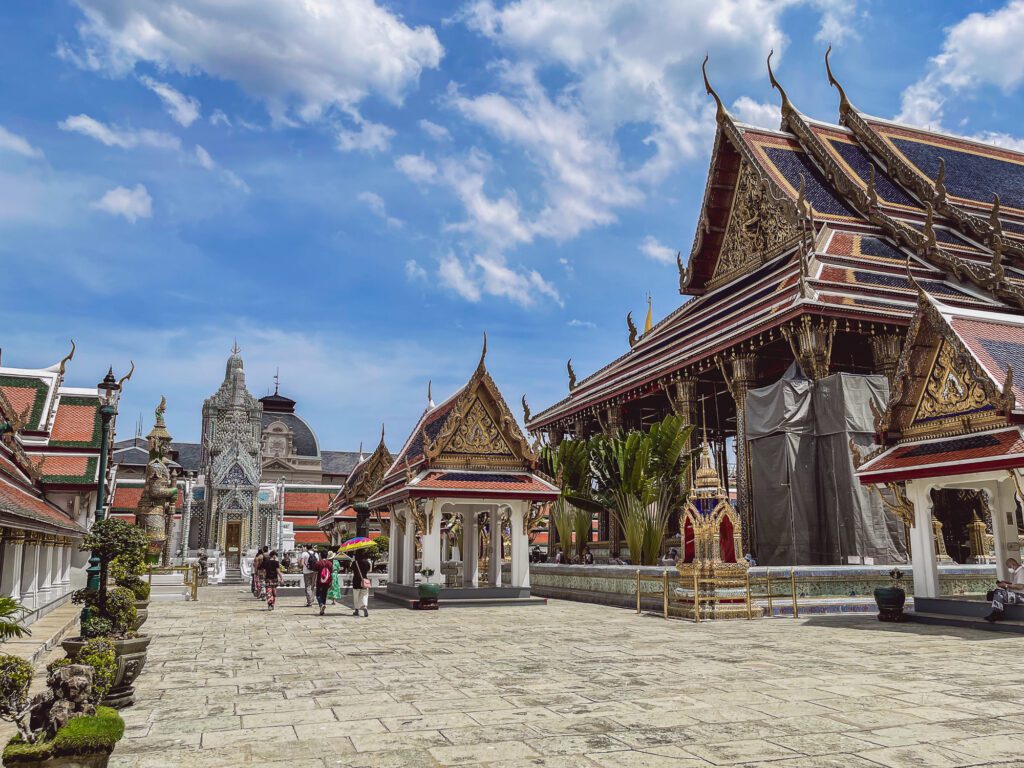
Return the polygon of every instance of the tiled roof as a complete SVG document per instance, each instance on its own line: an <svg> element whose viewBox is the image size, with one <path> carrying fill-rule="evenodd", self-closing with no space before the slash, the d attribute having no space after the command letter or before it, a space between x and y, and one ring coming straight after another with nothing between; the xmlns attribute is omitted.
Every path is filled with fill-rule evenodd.
<svg viewBox="0 0 1024 768"><path fill-rule="evenodd" d="M308 543L315 544L327 544L329 540L326 533L318 530L312 530L308 531L295 531L295 540L296 544L304 544Z"/></svg>
<svg viewBox="0 0 1024 768"><path fill-rule="evenodd" d="M1018 467L1024 466L1024 437L1016 427L958 437L919 441L895 445L862 465L857 474L862 483L889 482L910 478L968 474L986 469Z"/></svg>
<svg viewBox="0 0 1024 768"><path fill-rule="evenodd" d="M304 419L295 413L263 412L261 419L261 429L266 430L273 422L282 422L291 430L295 454L300 456L313 457L320 455L319 446L314 432Z"/></svg>
<svg viewBox="0 0 1024 768"><path fill-rule="evenodd" d="M957 315L949 318L950 326L980 364L990 375L997 386L1002 388L1009 366L1013 367L1015 375L1013 390L1019 408L1024 406L1024 318L1006 315L1004 322L988 319L978 313L975 317Z"/></svg>
<svg viewBox="0 0 1024 768"><path fill-rule="evenodd" d="M122 481L118 481L116 486L111 504L111 510L129 510L134 512L137 508L143 492L143 485L140 483L136 485L129 485Z"/></svg>
<svg viewBox="0 0 1024 768"><path fill-rule="evenodd" d="M100 403L97 397L74 396L62 395L59 401L50 437L50 445L58 446L99 448L102 437L101 417L99 411Z"/></svg>
<svg viewBox="0 0 1024 768"><path fill-rule="evenodd" d="M359 461L360 452L344 451L322 451L321 455L322 459L322 470L323 474L336 475L349 475L353 470Z"/></svg>
<svg viewBox="0 0 1024 768"><path fill-rule="evenodd" d="M416 489L441 489L490 491L552 494L557 495L558 491L549 484L530 474L510 473L481 473L433 471L426 474L416 485Z"/></svg>
<svg viewBox="0 0 1024 768"><path fill-rule="evenodd" d="M193 471L199 471L201 467L201 459L202 447L200 443L195 443L172 441L171 446L171 451L176 452L177 462L183 469Z"/></svg>
<svg viewBox="0 0 1024 768"><path fill-rule="evenodd" d="M18 528L25 528L69 535L80 536L86 533L84 529L68 517L59 509L44 499L33 489L24 486L11 480L4 474L0 474L0 524Z"/></svg>
<svg viewBox="0 0 1024 768"><path fill-rule="evenodd" d="M42 428L42 422L46 400L51 386L47 382L35 377L1 374L0 379L0 389L7 398L11 405L19 415L23 413L28 409L28 422L26 428L30 430L37 430Z"/></svg>
<svg viewBox="0 0 1024 768"><path fill-rule="evenodd" d="M95 486L98 480L98 469L99 457L95 455L79 455L59 453L49 453L43 454L31 453L30 456L40 473L41 480L44 484L63 485L69 484Z"/></svg>
<svg viewBox="0 0 1024 768"><path fill-rule="evenodd" d="M322 514L328 509L332 500L339 490L340 486L331 487L325 486L305 488L293 486L286 486L284 494L284 508L286 514L304 512Z"/></svg>

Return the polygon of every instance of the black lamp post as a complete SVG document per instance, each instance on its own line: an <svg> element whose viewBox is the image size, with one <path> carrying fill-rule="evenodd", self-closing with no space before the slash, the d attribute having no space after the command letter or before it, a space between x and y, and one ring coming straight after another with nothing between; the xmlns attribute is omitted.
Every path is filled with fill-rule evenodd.
<svg viewBox="0 0 1024 768"><path fill-rule="evenodd" d="M95 516L95 522L101 522L105 516L107 455L111 421L116 413L116 393L122 388L115 378L111 368L97 388L100 392L101 438L101 452L99 460L99 472ZM93 551L87 570L88 578L87 585L88 589L98 591L100 587L100 557ZM89 617L89 609L83 606L82 619L86 621Z"/></svg>

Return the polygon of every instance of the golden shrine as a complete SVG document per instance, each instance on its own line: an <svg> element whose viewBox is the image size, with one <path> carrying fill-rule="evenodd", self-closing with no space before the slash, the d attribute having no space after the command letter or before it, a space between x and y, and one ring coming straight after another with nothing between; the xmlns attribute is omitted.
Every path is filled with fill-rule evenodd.
<svg viewBox="0 0 1024 768"><path fill-rule="evenodd" d="M712 457L710 445L705 435L701 448L700 459L686 504L680 516L683 550L677 566L681 579L682 601L693 605L688 615L698 621L704 619L750 617L747 574L748 564L743 557L742 524L739 515L721 484L719 474Z"/></svg>

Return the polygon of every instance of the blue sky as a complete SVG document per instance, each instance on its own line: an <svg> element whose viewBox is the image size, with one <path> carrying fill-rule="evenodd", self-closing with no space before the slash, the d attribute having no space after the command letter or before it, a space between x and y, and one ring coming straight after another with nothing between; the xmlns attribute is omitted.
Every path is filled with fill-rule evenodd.
<svg viewBox="0 0 1024 768"><path fill-rule="evenodd" d="M530 0L453 3L358 0L250 0L244 4L200 0L11 0L0 12L0 255L5 291L0 307L0 344L6 366L45 366L62 357L72 337L79 349L68 383L93 385L111 363L120 373L132 358L139 368L122 401L121 437L166 394L170 430L179 439L198 438L201 399L217 388L232 341L238 338L253 393L265 395L279 366L283 393L295 398L329 450L373 443L383 420L395 449L425 405L428 378L440 398L462 383L476 364L482 331L489 332L489 367L516 413L524 391L535 411L565 396L567 357L583 377L627 349L626 311L642 321L648 292L658 319L679 305L674 251L689 252L714 132L713 111L700 82L700 62L707 50L713 83L737 118L777 128L777 98L768 85L763 59L774 46L779 77L796 106L815 119L835 120L837 99L824 77L822 55L831 41L838 75L855 104L865 112L1021 147L1024 2L936 2L709 0Z"/></svg>

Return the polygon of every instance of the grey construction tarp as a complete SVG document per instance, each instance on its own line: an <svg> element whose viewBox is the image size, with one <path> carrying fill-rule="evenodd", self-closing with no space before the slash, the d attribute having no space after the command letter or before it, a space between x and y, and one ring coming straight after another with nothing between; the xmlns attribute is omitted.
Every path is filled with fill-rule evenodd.
<svg viewBox="0 0 1024 768"><path fill-rule="evenodd" d="M857 481L849 446L851 440L866 453L873 449L874 429L870 401L883 410L889 393L886 377L837 374L815 381L803 378L795 364L778 383L749 391L746 403L746 423L749 442L756 541L755 558L763 565L833 565L864 562L866 557L878 565L906 561L906 550L899 525L885 511L877 495Z"/></svg>

